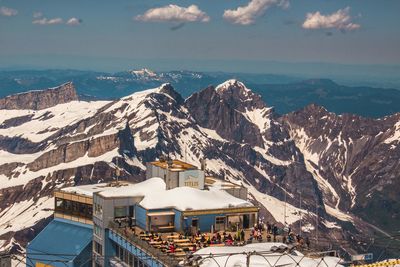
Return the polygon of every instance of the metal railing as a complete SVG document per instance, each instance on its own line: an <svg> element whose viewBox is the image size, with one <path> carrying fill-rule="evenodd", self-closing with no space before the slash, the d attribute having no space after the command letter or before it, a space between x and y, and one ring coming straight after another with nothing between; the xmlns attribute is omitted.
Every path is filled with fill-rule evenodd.
<svg viewBox="0 0 400 267"><path fill-rule="evenodd" d="M125 230L125 227L119 228L118 224L114 222L110 222L109 226L110 230L124 239L134 246L138 248L150 256L154 258L154 260L159 262L165 266L171 267L175 266L179 266L179 260L162 252L161 250L153 247L148 242L141 239L137 236L132 233L129 233L129 231Z"/></svg>

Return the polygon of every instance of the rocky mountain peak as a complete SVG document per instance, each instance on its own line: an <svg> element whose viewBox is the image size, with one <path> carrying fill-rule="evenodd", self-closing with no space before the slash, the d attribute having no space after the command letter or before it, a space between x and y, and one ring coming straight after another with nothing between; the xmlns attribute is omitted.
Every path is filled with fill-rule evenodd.
<svg viewBox="0 0 400 267"><path fill-rule="evenodd" d="M215 91L219 96L219 97L225 101L231 106L236 109L243 111L247 108L248 109L256 109L263 108L267 107L259 95L252 92L251 89L247 88L244 83L235 79L230 79L219 85L215 87Z"/></svg>
<svg viewBox="0 0 400 267"><path fill-rule="evenodd" d="M180 94L176 91L170 83L164 83L159 87L157 91L162 94L164 94L174 99L178 104L182 104L184 101L184 100Z"/></svg>
<svg viewBox="0 0 400 267"><path fill-rule="evenodd" d="M309 112L313 113L324 114L326 114L330 112L325 108L314 103L313 103L304 107L303 109L305 113Z"/></svg>
<svg viewBox="0 0 400 267"><path fill-rule="evenodd" d="M227 91L238 90L245 92L243 93L248 93L252 91L246 87L243 83L235 79L230 79L219 85L214 89L220 94Z"/></svg>
<svg viewBox="0 0 400 267"><path fill-rule="evenodd" d="M62 104L78 100L78 96L74 86L72 82L68 82L56 87L43 90L36 90L18 94L8 96L0 100L0 109L23 109L40 110L55 106L59 104Z"/></svg>

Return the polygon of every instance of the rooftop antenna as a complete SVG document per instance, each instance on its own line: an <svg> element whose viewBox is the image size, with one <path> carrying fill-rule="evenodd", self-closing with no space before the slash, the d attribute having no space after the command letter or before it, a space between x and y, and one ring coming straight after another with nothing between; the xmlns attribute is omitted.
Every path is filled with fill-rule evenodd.
<svg viewBox="0 0 400 267"><path fill-rule="evenodd" d="M285 227L287 227L286 218L286 216L287 218L286 213L287 197L286 184L284 184L284 189L285 193L284 198L284 223Z"/></svg>
<svg viewBox="0 0 400 267"><path fill-rule="evenodd" d="M319 218L317 217L319 217L318 212L319 205L318 204L318 198L316 201L316 234L315 232L316 236L316 244L318 247L318 222Z"/></svg>
<svg viewBox="0 0 400 267"><path fill-rule="evenodd" d="M299 208L300 208L299 213L300 218L299 223L299 232L301 237L302 235L302 210L301 212L302 204L302 194L300 190L300 192L299 195L300 193Z"/></svg>
<svg viewBox="0 0 400 267"><path fill-rule="evenodd" d="M116 175L116 179L117 183L119 182L120 170L118 164L118 156L116 159L116 173L115 171Z"/></svg>

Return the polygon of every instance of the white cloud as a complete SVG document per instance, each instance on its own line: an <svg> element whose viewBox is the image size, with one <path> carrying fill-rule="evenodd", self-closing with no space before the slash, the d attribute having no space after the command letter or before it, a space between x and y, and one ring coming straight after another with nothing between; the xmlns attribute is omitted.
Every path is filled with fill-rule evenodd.
<svg viewBox="0 0 400 267"><path fill-rule="evenodd" d="M230 22L234 24L247 25L255 24L255 20L259 17L264 15L268 8L272 6L279 6L283 8L288 8L289 4L288 0L252 0L245 6L241 6L235 9L227 10L224 11L223 18Z"/></svg>
<svg viewBox="0 0 400 267"><path fill-rule="evenodd" d="M41 18L32 21L33 24L44 25L50 25L63 24L64 22L62 18L54 18L50 19L46 18Z"/></svg>
<svg viewBox="0 0 400 267"><path fill-rule="evenodd" d="M73 17L69 19L66 23L67 25L76 26L81 24L81 20L77 18Z"/></svg>
<svg viewBox="0 0 400 267"><path fill-rule="evenodd" d="M197 22L195 21L203 22L207 22L211 19L206 13L199 9L197 5L191 5L187 7L183 7L171 4L166 6L147 10L143 15L139 15L135 17L136 20L150 22L148 21L155 22Z"/></svg>
<svg viewBox="0 0 400 267"><path fill-rule="evenodd" d="M303 24L302 27L306 29L326 29L335 28L344 31L349 31L359 29L361 26L358 24L353 23L350 14L350 7L346 7L335 12L329 15L323 15L318 11L314 13L309 13L306 15L306 19Z"/></svg>
<svg viewBox="0 0 400 267"><path fill-rule="evenodd" d="M35 12L33 15L34 19L32 22L33 24L42 25L52 25L63 24L71 26L76 26L81 24L82 22L82 20L75 17L73 17L65 21L61 18L59 17L50 19L42 16L44 15L40 12Z"/></svg>
<svg viewBox="0 0 400 267"><path fill-rule="evenodd" d="M18 11L14 9L2 6L1 8L0 6L0 15L4 16L8 16L8 17L12 16L16 16L18 13Z"/></svg>
<svg viewBox="0 0 400 267"><path fill-rule="evenodd" d="M34 12L33 14L33 18L39 18L43 16L44 15L40 12Z"/></svg>

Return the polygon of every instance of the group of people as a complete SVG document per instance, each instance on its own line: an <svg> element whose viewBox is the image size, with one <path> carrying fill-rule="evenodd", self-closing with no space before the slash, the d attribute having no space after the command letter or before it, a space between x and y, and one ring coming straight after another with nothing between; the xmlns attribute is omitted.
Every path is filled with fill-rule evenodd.
<svg viewBox="0 0 400 267"><path fill-rule="evenodd" d="M255 240L262 242L263 240L263 232L266 231L266 242L277 242L280 235L279 241L286 244L292 244L303 248L306 246L308 250L310 247L310 241L308 237L304 238L298 234L295 234L290 227L280 228L274 223L268 223L270 222L263 223L261 222L253 226L255 227L251 228L250 238L246 241L249 243Z"/></svg>
<svg viewBox="0 0 400 267"><path fill-rule="evenodd" d="M225 245L229 246L234 245L242 245L246 243L251 243L256 240L260 242L264 241L271 242L278 242L278 236L279 238L279 242L290 244L303 248L310 248L310 241L308 237L304 238L298 234L295 234L289 226L283 229L278 227L275 223L270 223L268 222L264 223L260 222L250 229L250 235L246 241L246 235L244 229L239 229L234 233L221 232L217 231L210 234L201 233L199 229L194 233L179 234L179 239L188 239L193 245L190 247L185 248L185 250L196 251L201 248L216 245ZM146 232L149 242L156 241L162 242L162 247L166 249L169 252L174 253L177 247L173 240L164 240L160 234L148 233ZM265 236L266 240L262 237Z"/></svg>

